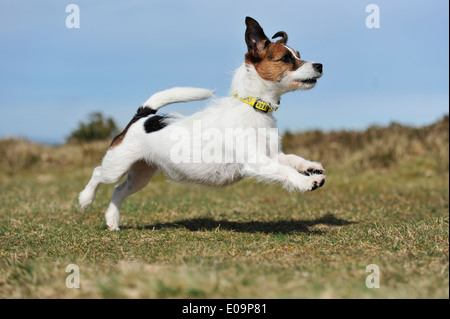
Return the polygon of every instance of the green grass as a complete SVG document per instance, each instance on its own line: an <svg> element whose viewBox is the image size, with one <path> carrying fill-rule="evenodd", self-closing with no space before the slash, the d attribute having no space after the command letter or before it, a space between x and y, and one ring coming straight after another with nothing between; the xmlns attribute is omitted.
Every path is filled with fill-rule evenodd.
<svg viewBox="0 0 450 319"><path fill-rule="evenodd" d="M275 185L262 185L247 181L231 187L219 190L166 183L160 175L147 188L126 201L122 211L122 231L110 232L105 229L103 211L107 206L112 190L112 186L102 186L93 207L86 212L79 212L75 198L89 177L90 169L63 170L59 169L2 177L0 185L0 298L99 298L138 297L161 298L449 298L448 173L411 176L395 170L382 170L343 174L330 167L326 186L316 192L305 194L290 194ZM67 264L76 264L80 266L81 289L68 289L65 285ZM366 268L370 263L380 266L381 280L379 289L369 289L365 286Z"/></svg>

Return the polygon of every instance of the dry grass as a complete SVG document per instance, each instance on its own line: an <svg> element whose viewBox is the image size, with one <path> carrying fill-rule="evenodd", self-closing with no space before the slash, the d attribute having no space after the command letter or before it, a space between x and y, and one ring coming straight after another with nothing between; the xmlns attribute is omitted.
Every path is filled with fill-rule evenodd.
<svg viewBox="0 0 450 319"><path fill-rule="evenodd" d="M87 143L70 143L59 146L49 146L36 144L23 139L11 139L0 140L0 171L10 174L13 174L22 171L43 170L43 171L54 168L81 167L98 164L109 146L110 141L98 141Z"/></svg>
<svg viewBox="0 0 450 319"><path fill-rule="evenodd" d="M317 159L323 159L329 165L335 165L342 169L354 169L361 170L387 168L410 161L414 162L418 158L431 157L428 169L438 171L449 171L449 118L446 116L436 123L427 127L416 128L393 124L388 127L371 127L364 132L352 131L335 131L328 133L316 131L294 134L287 132L283 139L283 148L286 153L301 154L304 158ZM0 140L0 170L4 172L15 172L25 169L46 169L54 167L84 167L98 164L110 144L110 140L85 143L70 143L55 147L40 145L21 139Z"/></svg>
<svg viewBox="0 0 450 319"><path fill-rule="evenodd" d="M361 170L387 168L397 165L415 161L419 158L430 157L429 170L448 171L449 167L449 119L446 115L444 118L432 125L420 128L416 128L393 124L388 127L371 127L364 132L350 131L337 131L326 133L315 131L296 134L286 133L283 140L284 151L288 153L301 154L306 158L325 159L328 164L339 166L342 169L354 169Z"/></svg>

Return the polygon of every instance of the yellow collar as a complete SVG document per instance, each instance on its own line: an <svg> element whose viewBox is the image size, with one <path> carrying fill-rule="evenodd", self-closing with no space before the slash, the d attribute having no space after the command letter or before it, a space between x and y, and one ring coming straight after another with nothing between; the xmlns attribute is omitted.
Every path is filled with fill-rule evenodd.
<svg viewBox="0 0 450 319"><path fill-rule="evenodd" d="M276 111L279 107L279 105L273 105L270 103L254 97L249 96L251 97L242 98L240 97L236 94L232 95L241 101L253 106L253 108L257 109L266 113L270 111Z"/></svg>

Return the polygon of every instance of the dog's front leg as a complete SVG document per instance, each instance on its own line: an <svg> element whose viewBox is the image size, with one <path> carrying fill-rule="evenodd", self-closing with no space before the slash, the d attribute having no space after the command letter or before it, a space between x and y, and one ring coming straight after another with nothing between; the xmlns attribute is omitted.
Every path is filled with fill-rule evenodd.
<svg viewBox="0 0 450 319"><path fill-rule="evenodd" d="M320 162L313 162L305 159L296 155L291 154L287 155L280 152L278 156L279 161L284 164L290 166L294 168L299 172L303 174L308 176L316 174L317 175L321 175L325 173L325 170Z"/></svg>
<svg viewBox="0 0 450 319"><path fill-rule="evenodd" d="M305 174L301 174L292 166L284 164L277 159L267 157L263 162L253 163L247 163L242 171L246 177L253 177L258 179L258 181L265 182L275 182L280 183L283 187L289 191L299 191L301 192L312 191L324 185L326 176L321 174L314 174L309 176Z"/></svg>

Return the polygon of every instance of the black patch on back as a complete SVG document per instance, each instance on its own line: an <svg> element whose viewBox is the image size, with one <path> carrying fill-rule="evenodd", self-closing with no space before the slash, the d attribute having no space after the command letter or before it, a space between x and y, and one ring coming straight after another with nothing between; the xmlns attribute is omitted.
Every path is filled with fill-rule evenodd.
<svg viewBox="0 0 450 319"><path fill-rule="evenodd" d="M152 116L145 121L144 126L146 133L149 133L157 131L163 128L168 125L164 121L167 117L168 116L163 116L155 115L153 116Z"/></svg>
<svg viewBox="0 0 450 319"><path fill-rule="evenodd" d="M126 127L119 135L115 136L110 146L111 147L113 147L119 145L122 141L126 134L130 126L140 119L156 113L156 110L146 107L140 106L142 107L139 107L136 113L132 119L128 124Z"/></svg>
<svg viewBox="0 0 450 319"><path fill-rule="evenodd" d="M156 112L156 110L154 110L148 107L144 107L143 106L139 107L133 119L134 120L136 121L141 118L146 117L149 115L157 113Z"/></svg>

